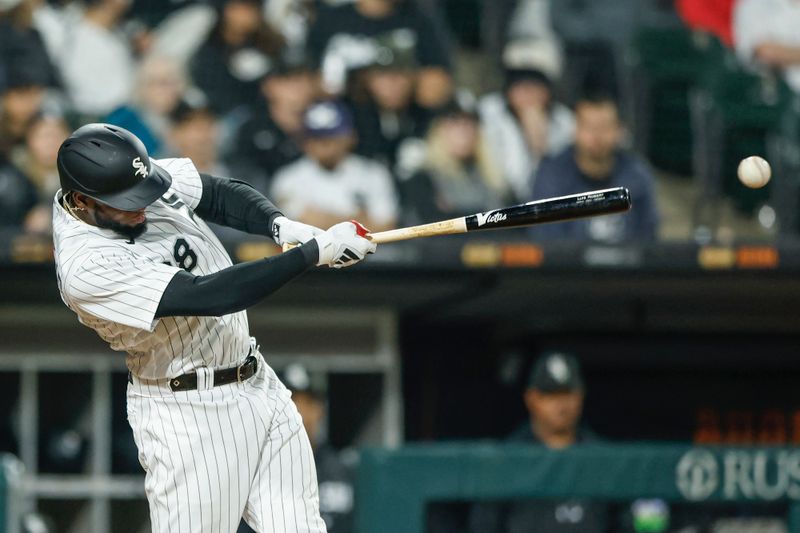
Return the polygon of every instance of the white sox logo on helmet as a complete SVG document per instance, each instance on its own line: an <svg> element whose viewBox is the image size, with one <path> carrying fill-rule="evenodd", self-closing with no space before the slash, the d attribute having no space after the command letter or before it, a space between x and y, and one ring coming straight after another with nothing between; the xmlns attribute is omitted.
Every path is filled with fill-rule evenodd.
<svg viewBox="0 0 800 533"><path fill-rule="evenodd" d="M146 178L148 174L148 170L145 164L142 162L140 157L136 157L132 162L132 167L136 169L135 174L136 176L141 174L142 178Z"/></svg>

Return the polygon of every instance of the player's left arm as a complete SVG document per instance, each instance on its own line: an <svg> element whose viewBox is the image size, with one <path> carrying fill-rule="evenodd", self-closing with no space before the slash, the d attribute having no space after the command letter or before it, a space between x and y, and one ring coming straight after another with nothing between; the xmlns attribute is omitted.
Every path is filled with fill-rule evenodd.
<svg viewBox="0 0 800 533"><path fill-rule="evenodd" d="M286 218L272 202L246 182L204 174L200 174L202 185L202 195L194 212L205 220L250 233L270 236L280 245L287 244L302 244L323 233L321 229Z"/></svg>

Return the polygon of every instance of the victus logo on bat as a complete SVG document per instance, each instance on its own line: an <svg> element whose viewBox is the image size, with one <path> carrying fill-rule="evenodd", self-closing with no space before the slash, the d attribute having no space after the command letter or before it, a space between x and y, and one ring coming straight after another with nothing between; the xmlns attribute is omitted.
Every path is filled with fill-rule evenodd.
<svg viewBox="0 0 800 533"><path fill-rule="evenodd" d="M497 223L503 221L507 219L507 214L497 211L491 211L493 212L482 213L476 214L477 220L478 228L488 223Z"/></svg>

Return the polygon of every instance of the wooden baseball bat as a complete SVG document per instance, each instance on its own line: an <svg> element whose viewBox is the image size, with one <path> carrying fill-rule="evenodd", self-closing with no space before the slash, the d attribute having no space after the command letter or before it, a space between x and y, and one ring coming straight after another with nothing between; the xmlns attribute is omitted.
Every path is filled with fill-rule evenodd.
<svg viewBox="0 0 800 533"><path fill-rule="evenodd" d="M455 234L506 228L522 227L546 223L565 221L628 211L631 207L631 201L628 189L621 187L592 191L560 197L550 198L502 208L490 211L432 223L367 234L366 237L379 244L433 236ZM284 251L293 247L293 245L284 245Z"/></svg>

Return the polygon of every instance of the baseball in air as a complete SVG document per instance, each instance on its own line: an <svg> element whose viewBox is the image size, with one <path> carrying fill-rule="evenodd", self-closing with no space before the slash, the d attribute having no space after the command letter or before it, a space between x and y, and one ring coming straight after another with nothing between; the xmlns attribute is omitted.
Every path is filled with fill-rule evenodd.
<svg viewBox="0 0 800 533"><path fill-rule="evenodd" d="M744 159L739 163L737 173L741 183L750 188L756 189L765 186L769 181L771 177L771 168L768 162L764 159L758 156L751 156Z"/></svg>

